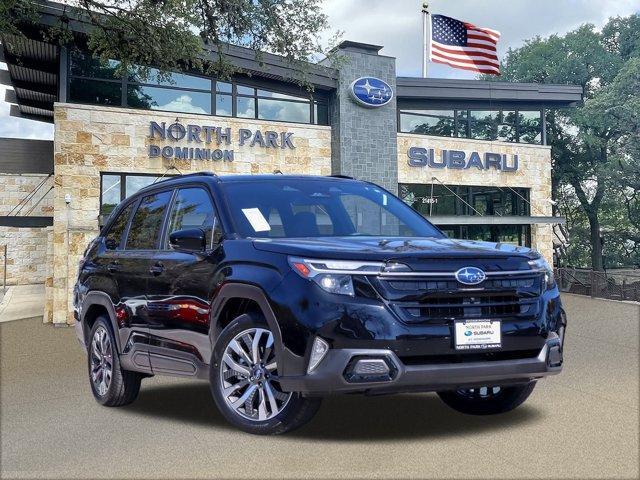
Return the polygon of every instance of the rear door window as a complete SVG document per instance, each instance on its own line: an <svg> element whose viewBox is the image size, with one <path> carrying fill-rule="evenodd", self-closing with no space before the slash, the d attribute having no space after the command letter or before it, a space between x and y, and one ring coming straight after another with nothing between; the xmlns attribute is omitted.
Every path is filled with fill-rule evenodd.
<svg viewBox="0 0 640 480"><path fill-rule="evenodd" d="M121 249L122 239L124 233L134 204L130 204L121 211L116 218L105 235L105 245L107 249L112 250Z"/></svg>
<svg viewBox="0 0 640 480"><path fill-rule="evenodd" d="M125 247L126 250L152 250L158 248L165 212L172 195L172 191L165 191L148 195L143 197L132 219Z"/></svg>

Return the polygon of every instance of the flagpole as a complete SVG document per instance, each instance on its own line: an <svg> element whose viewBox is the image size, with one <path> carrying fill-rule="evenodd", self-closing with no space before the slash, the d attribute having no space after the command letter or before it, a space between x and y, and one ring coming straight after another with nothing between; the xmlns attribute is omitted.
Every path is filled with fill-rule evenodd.
<svg viewBox="0 0 640 480"><path fill-rule="evenodd" d="M427 78L428 68L428 64L430 45L431 41L430 22L430 15L428 11L428 3L424 2L422 7L423 21L423 46L422 69L422 74L423 78Z"/></svg>

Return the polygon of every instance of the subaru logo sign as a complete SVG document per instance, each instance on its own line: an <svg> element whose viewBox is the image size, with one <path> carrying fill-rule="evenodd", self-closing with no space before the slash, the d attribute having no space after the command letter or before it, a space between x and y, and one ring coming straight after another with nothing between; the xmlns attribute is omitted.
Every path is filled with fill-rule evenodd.
<svg viewBox="0 0 640 480"><path fill-rule="evenodd" d="M485 271L475 267L465 267L460 269L455 273L455 277L457 281L463 284L468 285L476 285L484 281L486 277Z"/></svg>
<svg viewBox="0 0 640 480"><path fill-rule="evenodd" d="M372 77L360 77L350 84L350 92L354 100L361 105L367 107L379 107L385 105L390 102L393 97L393 91L387 83L379 79Z"/></svg>

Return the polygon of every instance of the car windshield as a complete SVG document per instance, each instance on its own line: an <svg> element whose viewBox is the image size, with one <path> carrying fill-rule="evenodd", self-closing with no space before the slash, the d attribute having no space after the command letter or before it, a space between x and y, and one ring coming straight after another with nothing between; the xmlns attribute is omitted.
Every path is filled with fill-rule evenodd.
<svg viewBox="0 0 640 480"><path fill-rule="evenodd" d="M444 237L442 233L419 214L396 197L372 184L347 180L286 178L223 182L222 186L237 232L244 237L279 238L345 236L420 237Z"/></svg>

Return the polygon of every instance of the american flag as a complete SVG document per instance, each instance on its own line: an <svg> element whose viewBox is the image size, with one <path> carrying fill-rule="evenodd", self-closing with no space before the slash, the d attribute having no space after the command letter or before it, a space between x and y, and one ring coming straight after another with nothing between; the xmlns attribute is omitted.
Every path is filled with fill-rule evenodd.
<svg viewBox="0 0 640 480"><path fill-rule="evenodd" d="M429 59L434 62L447 64L453 67L489 74L500 75L500 66L497 55L497 42L500 37L500 32L487 28L483 28L442 15L432 15L431 33L432 37Z"/></svg>

